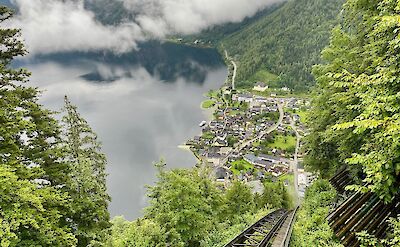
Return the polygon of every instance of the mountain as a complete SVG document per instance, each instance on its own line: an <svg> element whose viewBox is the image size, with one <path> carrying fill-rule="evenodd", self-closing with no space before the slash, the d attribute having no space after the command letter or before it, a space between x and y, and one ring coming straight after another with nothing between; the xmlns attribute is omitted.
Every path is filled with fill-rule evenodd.
<svg viewBox="0 0 400 247"><path fill-rule="evenodd" d="M238 78L239 86L244 87L253 85L254 81L263 80L267 81L271 77L271 73L279 76L279 80L277 86L287 86L298 91L303 91L314 85L314 80L311 74L311 69L313 65L321 62L320 55L322 49L329 44L330 31L338 22L338 15L344 0L290 0L278 8L266 12L264 16L241 29L219 40L220 43L238 63Z"/></svg>
<svg viewBox="0 0 400 247"><path fill-rule="evenodd" d="M97 20L106 25L115 25L127 20L134 20L135 14L125 8L122 1L114 0L84 0L84 8L93 12Z"/></svg>

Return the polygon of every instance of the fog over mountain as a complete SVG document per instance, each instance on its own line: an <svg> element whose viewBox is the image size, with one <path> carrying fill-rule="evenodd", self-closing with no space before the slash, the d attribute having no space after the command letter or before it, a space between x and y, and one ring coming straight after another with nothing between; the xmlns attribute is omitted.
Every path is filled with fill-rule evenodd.
<svg viewBox="0 0 400 247"><path fill-rule="evenodd" d="M284 0L221 0L217 1L205 0L128 0L96 1L92 0L82 1L36 0L11 0L19 11L14 19L10 21L9 25L22 28L24 38L31 54L39 54L72 51L86 51L106 49L121 53L137 48L137 43L151 39L159 39L172 34L192 34L216 25L231 22L240 22L245 18L253 15L258 11L274 3L280 2ZM97 19L98 12L105 13L106 17L110 18L109 22L115 25L107 25ZM115 17L118 21L110 19Z"/></svg>

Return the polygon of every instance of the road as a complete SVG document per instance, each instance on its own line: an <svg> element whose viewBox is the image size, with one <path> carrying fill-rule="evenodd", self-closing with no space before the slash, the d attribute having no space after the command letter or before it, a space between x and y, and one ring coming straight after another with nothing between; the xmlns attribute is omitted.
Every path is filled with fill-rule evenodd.
<svg viewBox="0 0 400 247"><path fill-rule="evenodd" d="M296 125L295 127L295 123L292 118L290 124L291 127L295 132L297 139L295 153L294 158L294 162L292 162L292 169L294 173L294 183L296 195L296 205L300 204L299 203L299 196L298 177L298 155L300 147L300 142L301 136L297 130Z"/></svg>
<svg viewBox="0 0 400 247"><path fill-rule="evenodd" d="M232 63L234 70L233 69L232 82L232 89L235 90L235 83L237 72L237 65L233 60L233 59L229 57L227 50L225 50L225 53L226 59Z"/></svg>
<svg viewBox="0 0 400 247"><path fill-rule="evenodd" d="M277 129L281 124L284 116L283 105L278 103L278 107L280 115L278 122L273 126L267 130L263 131L260 132L258 136L248 141L242 143L236 148L229 153L221 162L222 165L225 165L228 161L231 155L235 152L239 152L243 150L246 146L252 143L257 140L259 140L265 135L269 134Z"/></svg>

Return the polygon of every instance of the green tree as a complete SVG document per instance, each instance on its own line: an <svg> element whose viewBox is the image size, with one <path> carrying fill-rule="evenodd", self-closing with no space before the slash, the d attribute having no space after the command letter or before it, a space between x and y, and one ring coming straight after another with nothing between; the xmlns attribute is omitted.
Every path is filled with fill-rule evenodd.
<svg viewBox="0 0 400 247"><path fill-rule="evenodd" d="M167 246L166 239L165 231L162 227L148 219L139 219L132 222L128 222L123 217L117 217L112 220L111 236L108 240L106 246L119 247L163 247ZM172 246L180 246L178 244Z"/></svg>
<svg viewBox="0 0 400 247"><path fill-rule="evenodd" d="M71 233L69 228L60 226L60 218L64 217L58 209L60 205L68 203L67 197L49 186L40 186L36 183L25 179L20 179L12 168L8 168L3 163L0 167L0 233L0 246L4 247L11 246L27 247L36 246L76 246L76 241L75 236Z"/></svg>
<svg viewBox="0 0 400 247"><path fill-rule="evenodd" d="M65 105L64 110L65 114L62 119L63 129L63 140L62 145L66 162L70 164L71 169L68 187L68 191L72 199L71 206L71 224L78 239L78 246L87 246L90 244L100 243L104 241L107 231L110 226L110 217L107 209L110 198L106 190L106 177L107 175L105 171L107 162L105 155L101 151L101 144L98 140L97 136L90 127L86 120L83 119L77 111L77 109L65 96Z"/></svg>
<svg viewBox="0 0 400 247"><path fill-rule="evenodd" d="M338 247L342 246L336 238L326 219L329 213L330 205L335 201L336 195L335 189L331 186L327 180L317 180L312 186L307 189L303 203L297 214L297 219L293 231L291 245L295 247L320 246L325 246Z"/></svg>
<svg viewBox="0 0 400 247"><path fill-rule="evenodd" d="M254 212L255 208L253 196L251 190L248 186L243 183L239 181L234 181L230 186L225 193L226 209L226 213L230 218L240 217L245 214L249 212Z"/></svg>
<svg viewBox="0 0 400 247"><path fill-rule="evenodd" d="M75 240L70 228L66 226L65 210L68 202L68 195L61 192L61 188L68 182L66 176L69 172L68 164L64 163L60 157L60 150L57 145L59 140L59 127L57 122L53 117L53 113L45 109L37 102L39 95L37 89L25 86L30 74L26 69L14 69L10 65L15 57L25 55L26 51L20 37L20 31L16 29L1 28L0 33L0 43L2 48L0 52L0 189L0 226L1 246L75 246ZM13 12L4 6L0 6L0 23L12 17Z"/></svg>
<svg viewBox="0 0 400 247"><path fill-rule="evenodd" d="M222 192L219 190L211 179L209 173L198 169L184 170L186 169L177 169L169 171L165 171L164 165L160 164L159 170L158 180L155 185L149 188L150 205L146 210L145 217L151 219L159 225L164 227L166 231L167 243L177 246L177 244L183 242L185 246L195 247L200 245L201 240L208 234L213 231L224 216L221 211L223 202Z"/></svg>
<svg viewBox="0 0 400 247"><path fill-rule="evenodd" d="M261 208L267 206L271 207L272 208L288 208L290 203L290 201L288 193L285 187L282 182L274 182L264 181L263 186L264 184L264 191L262 195L256 197L256 202L257 208Z"/></svg>
<svg viewBox="0 0 400 247"><path fill-rule="evenodd" d="M352 167L355 172L361 171L365 177L362 182L368 185L352 188L363 192L368 191L375 192L388 202L399 193L400 155L400 87L400 24L398 20L400 16L400 7L398 1L394 0L374 1L348 0L344 7L342 23L333 31L330 46L322 53L326 64L317 66L314 71L318 84L318 90L319 96L314 100L312 132L308 144L309 157L308 163L316 167L320 165L323 169L345 163ZM319 150L319 154L311 150Z"/></svg>

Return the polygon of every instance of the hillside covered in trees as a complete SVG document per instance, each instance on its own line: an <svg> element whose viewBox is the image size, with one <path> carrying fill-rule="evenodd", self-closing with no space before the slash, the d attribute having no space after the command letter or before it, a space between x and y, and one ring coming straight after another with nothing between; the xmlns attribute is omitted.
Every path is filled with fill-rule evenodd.
<svg viewBox="0 0 400 247"><path fill-rule="evenodd" d="M313 65L321 62L320 55L321 50L328 44L331 29L338 23L337 19L343 0L290 0L275 10L240 30L222 39L221 43L229 53L238 63L238 81L240 86L251 86L258 80L265 80L263 74L271 73L279 76L278 86L282 87L286 86L297 91L307 90L314 85L314 80L311 74L311 70Z"/></svg>

